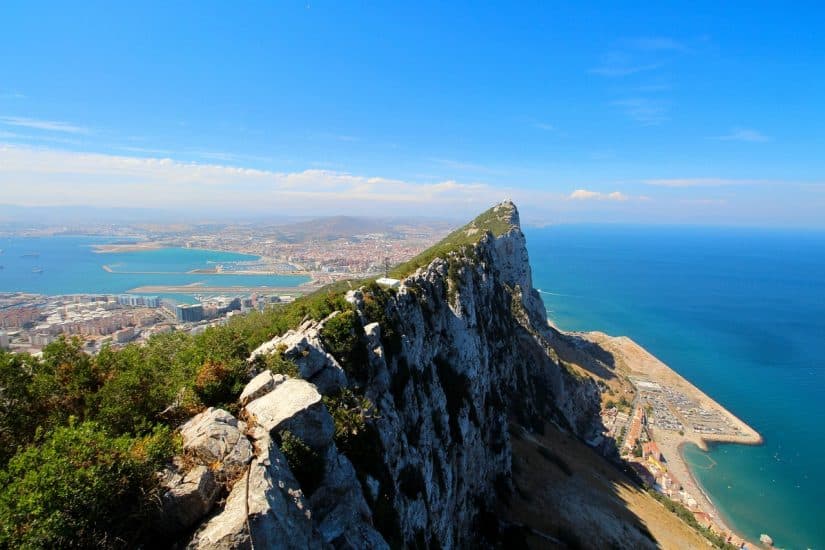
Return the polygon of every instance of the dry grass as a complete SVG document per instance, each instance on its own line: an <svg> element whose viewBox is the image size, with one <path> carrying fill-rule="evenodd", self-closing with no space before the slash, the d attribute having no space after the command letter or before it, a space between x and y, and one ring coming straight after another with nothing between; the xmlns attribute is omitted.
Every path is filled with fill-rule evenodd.
<svg viewBox="0 0 825 550"><path fill-rule="evenodd" d="M526 525L532 532L527 541L532 548L647 548L682 549L707 547L707 541L630 481L626 476L582 443L548 424L544 435L522 433L513 437L515 495L501 512L509 522Z"/></svg>

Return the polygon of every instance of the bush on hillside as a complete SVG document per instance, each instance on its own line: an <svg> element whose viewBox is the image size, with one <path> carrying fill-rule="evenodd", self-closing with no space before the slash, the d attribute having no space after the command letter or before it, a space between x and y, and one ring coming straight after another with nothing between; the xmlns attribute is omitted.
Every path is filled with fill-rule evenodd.
<svg viewBox="0 0 825 550"><path fill-rule="evenodd" d="M325 349L335 357L351 381L362 384L367 381L369 374L368 370L369 364L364 340L363 329L357 314L354 310L348 309L326 321L321 332L321 338Z"/></svg>
<svg viewBox="0 0 825 550"><path fill-rule="evenodd" d="M283 431L280 435L280 449L286 458L290 468L306 496L310 496L320 484L323 477L323 458L321 454L307 445L300 437L288 431Z"/></svg>
<svg viewBox="0 0 825 550"><path fill-rule="evenodd" d="M345 282L287 304L232 319L224 326L209 328L197 337L179 331L154 336L143 345L131 344L117 350L105 347L94 357L84 352L80 339L60 339L45 348L41 357L0 351L0 548L11 546L38 548L136 546L142 541L138 528L152 522L141 521L154 491L154 473L173 453L171 431L180 421L208 405L234 405L247 377L247 358L252 348L297 326L306 318L323 319L333 311L350 309L342 294L352 284ZM284 437L284 450L300 475L309 481L307 487L320 480L321 457L292 435ZM264 360L271 370L297 376L297 367L278 353ZM342 355L346 353L343 331L334 337Z"/></svg>
<svg viewBox="0 0 825 550"><path fill-rule="evenodd" d="M44 438L39 446L31 446L14 457L0 476L0 547L51 548L82 547L120 547L133 542L141 534L136 531L144 522L137 521L148 510L149 502L147 496L153 492L156 483L154 472L173 455L175 447L169 428L158 428L143 438L113 437L95 422L76 423L71 420L68 425L56 429Z"/></svg>
<svg viewBox="0 0 825 550"><path fill-rule="evenodd" d="M217 406L231 409L235 407L236 398L240 393L248 380L248 368L244 362L237 360L229 362L212 360L207 360L198 371L194 383L195 392L205 406Z"/></svg>

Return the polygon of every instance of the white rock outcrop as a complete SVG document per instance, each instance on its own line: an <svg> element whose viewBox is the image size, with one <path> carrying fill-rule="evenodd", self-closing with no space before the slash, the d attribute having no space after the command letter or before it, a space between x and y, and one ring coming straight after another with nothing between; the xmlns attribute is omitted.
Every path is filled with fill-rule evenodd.
<svg viewBox="0 0 825 550"><path fill-rule="evenodd" d="M210 512L217 496L219 491L219 486L212 472L206 466L197 465L183 475L175 471L170 471L160 486L167 490L161 495L161 520L164 524L161 529L165 532L172 533L180 532L190 528Z"/></svg>
<svg viewBox="0 0 825 550"><path fill-rule="evenodd" d="M210 407L205 411L197 415L184 424L180 429L184 451L192 455L202 464L221 471L223 475L230 478L241 473L252 457L252 445L243 433L246 428L245 424L226 411Z"/></svg>
<svg viewBox="0 0 825 550"><path fill-rule="evenodd" d="M286 380L286 376L279 374L274 374L268 370L264 370L253 378L245 387L239 398L239 402L243 406L273 390L279 384Z"/></svg>
<svg viewBox="0 0 825 550"><path fill-rule="evenodd" d="M336 392L346 385L346 375L337 360L325 350L321 341L321 332L326 319L319 322L310 320L306 322L297 330L292 330L261 345L251 353L249 360L253 361L259 357L274 353L282 353L284 358L292 361L297 365L301 379L314 383L322 394L327 395Z"/></svg>
<svg viewBox="0 0 825 550"><path fill-rule="evenodd" d="M188 546L191 550L225 550L241 548L293 549L302 550L322 547L322 540L313 527L310 512L298 483L291 472L283 455L268 436L259 441L259 449L247 472L235 484L221 513L211 519L196 532Z"/></svg>
<svg viewBox="0 0 825 550"><path fill-rule="evenodd" d="M330 416L323 404L321 395L313 384L300 379L289 379L275 386L273 390L247 404L245 411L246 417L268 432L289 430L315 449L323 449L331 443L334 432L334 425Z"/></svg>

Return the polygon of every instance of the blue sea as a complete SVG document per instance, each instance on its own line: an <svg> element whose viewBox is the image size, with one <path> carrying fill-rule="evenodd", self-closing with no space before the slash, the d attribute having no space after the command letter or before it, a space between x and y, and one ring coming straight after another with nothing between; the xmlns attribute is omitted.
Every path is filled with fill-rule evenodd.
<svg viewBox="0 0 825 550"><path fill-rule="evenodd" d="M560 226L526 230L535 286L540 289L550 317L564 330L598 331L629 336L764 435L764 446L714 445L708 454L691 445L684 454L694 473L727 521L737 530L757 542L761 533L768 533L780 548L825 548L825 359L825 232L721 228L596 226Z"/></svg>
<svg viewBox="0 0 825 550"><path fill-rule="evenodd" d="M208 286L274 286L289 287L296 286L308 280L305 276L204 274L188 274L188 270L213 268L215 263L255 260L259 257L242 254L195 249L172 248L131 252L99 254L94 252L93 245L113 242L111 238L76 236L59 236L55 237L0 237L0 266L0 292L22 291L52 295L82 293L124 293L136 287L147 285L186 285L199 282L204 286L203 291L208 292ZM160 295L182 302L193 302L192 295ZM109 265L113 272L104 271L103 265ZM41 269L41 273L35 273L33 269Z"/></svg>

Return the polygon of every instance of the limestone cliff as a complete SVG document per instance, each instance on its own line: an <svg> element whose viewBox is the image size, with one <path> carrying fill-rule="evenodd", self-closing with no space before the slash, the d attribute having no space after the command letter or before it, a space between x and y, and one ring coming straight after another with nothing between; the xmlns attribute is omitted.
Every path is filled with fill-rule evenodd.
<svg viewBox="0 0 825 550"><path fill-rule="evenodd" d="M253 353L253 358L277 352L297 365L299 378L288 378L265 371L252 380L241 397L240 422L210 409L181 430L192 455L227 464L236 472L238 459L247 466L224 483L232 489L222 509L215 510L195 531L189 545L194 548L303 548L324 546L354 548L412 547L453 548L492 543L505 532L494 514L497 504L513 492L511 424L540 433L548 423L575 436L584 437L593 429L599 406L598 388L590 378L576 376L561 366L551 344L553 338L541 299L533 287L525 240L514 204L505 201L448 237L443 243L398 270L400 285L392 290L375 284L355 285L345 295L353 310L311 321L267 343ZM343 387L372 403L366 426L348 444L336 438L334 423L321 395L338 395ZM175 510L175 502L196 502L198 510L213 508L213 481L194 477L191 472L172 475L165 504L184 530L199 522ZM340 325L347 315L353 318L352 349L326 349L324 334L328 324ZM307 465L290 464L281 448L297 441L315 461L310 475L293 470Z"/></svg>

